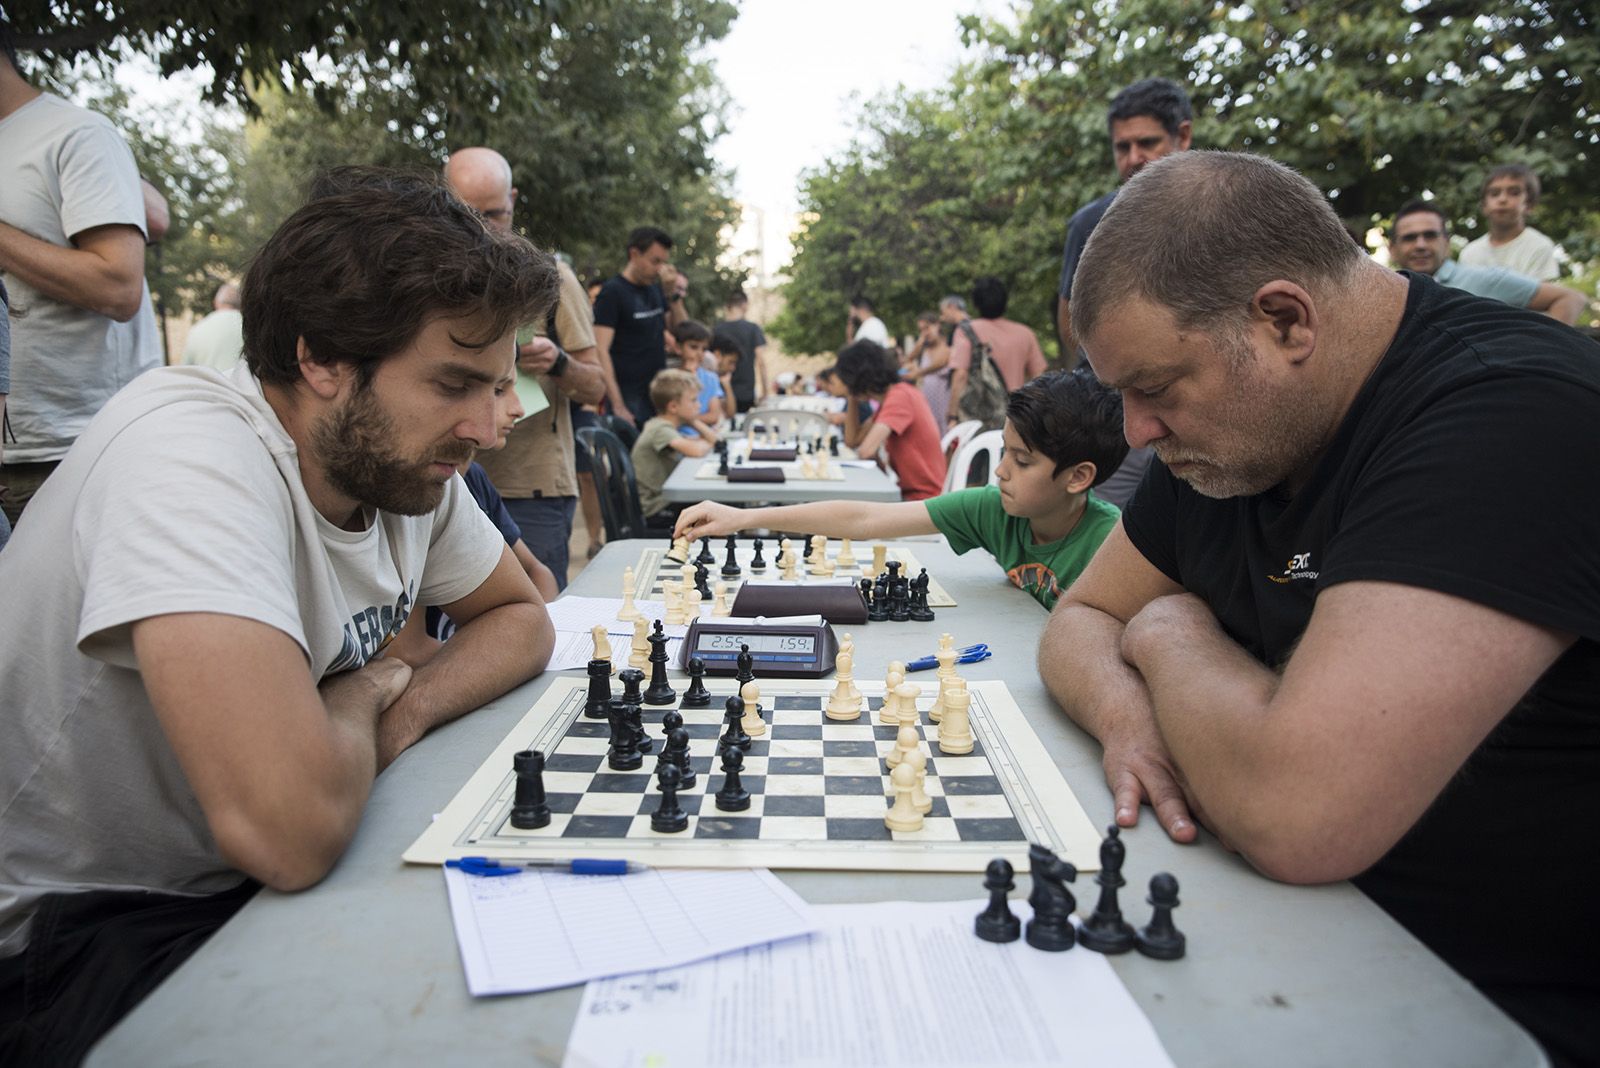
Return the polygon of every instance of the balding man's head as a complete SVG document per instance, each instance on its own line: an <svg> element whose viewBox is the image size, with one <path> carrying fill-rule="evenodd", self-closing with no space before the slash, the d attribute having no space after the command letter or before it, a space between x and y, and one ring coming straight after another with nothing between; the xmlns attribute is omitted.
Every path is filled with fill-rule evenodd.
<svg viewBox="0 0 1600 1068"><path fill-rule="evenodd" d="M1125 184L1091 236L1074 277L1071 311L1075 336L1089 339L1105 312L1125 301L1139 297L1170 309L1181 329L1214 330L1246 319L1253 295L1262 284L1277 279L1289 280L1313 293L1328 283L1345 279L1365 258L1316 186L1288 167L1258 156L1232 152L1193 151L1173 154L1149 164Z"/></svg>
<svg viewBox="0 0 1600 1068"><path fill-rule="evenodd" d="M485 147L468 147L452 153L444 169L444 177L456 196L479 212L490 227L509 231L512 221L512 207L516 192L512 184L512 172L508 162L498 151Z"/></svg>
<svg viewBox="0 0 1600 1068"><path fill-rule="evenodd" d="M236 310L240 308L240 290L236 284L230 282L221 284L216 291L213 302L214 310L220 310L231 309Z"/></svg>

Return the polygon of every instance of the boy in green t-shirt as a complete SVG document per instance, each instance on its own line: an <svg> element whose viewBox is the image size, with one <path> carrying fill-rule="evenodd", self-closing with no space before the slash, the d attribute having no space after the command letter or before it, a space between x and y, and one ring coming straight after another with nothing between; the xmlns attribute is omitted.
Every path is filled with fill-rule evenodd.
<svg viewBox="0 0 1600 1068"><path fill-rule="evenodd" d="M964 489L926 500L894 503L835 501L745 509L705 501L687 508L680 516L674 534L692 538L721 536L756 528L798 531L864 540L942 533L959 555L979 546L996 558L1013 584L1033 595L1047 610L1053 607L1059 595L1080 574L1119 519L1119 509L1091 494L1091 488L1109 478L1127 454L1120 397L1087 374L1058 371L1043 374L1009 394L1004 430L1004 454L997 469L998 485Z"/></svg>
<svg viewBox="0 0 1600 1068"><path fill-rule="evenodd" d="M631 451L637 489L647 526L663 530L672 525L674 513L662 495L663 485L683 457L703 457L710 453L718 438L717 433L698 418L700 384L694 375L679 369L668 369L657 373L650 383L649 396L657 414L644 424ZM685 436L681 431L685 428L693 429L695 436Z"/></svg>

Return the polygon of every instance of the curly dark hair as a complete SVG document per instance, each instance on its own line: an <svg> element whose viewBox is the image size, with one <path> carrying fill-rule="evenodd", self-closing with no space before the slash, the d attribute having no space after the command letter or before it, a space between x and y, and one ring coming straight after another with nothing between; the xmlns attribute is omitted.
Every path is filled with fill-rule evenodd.
<svg viewBox="0 0 1600 1068"><path fill-rule="evenodd" d="M353 364L364 387L385 359L405 349L433 318L476 319L483 324L476 336L455 339L468 347L489 345L522 323L544 320L557 297L559 281L554 259L517 235L489 230L475 212L455 197L436 174L367 167L338 168L313 182L311 198L279 227L252 260L242 284L244 356L252 372L264 382L290 386L301 379L296 343L303 338L315 362Z"/></svg>
<svg viewBox="0 0 1600 1068"><path fill-rule="evenodd" d="M877 395L885 392L899 380L899 368L894 358L879 344L866 338L852 342L838 352L835 367L837 375L851 393L861 395Z"/></svg>
<svg viewBox="0 0 1600 1068"><path fill-rule="evenodd" d="M1010 394L1005 415L1028 448L1054 461L1053 475L1084 461L1095 463L1096 475L1092 485L1100 485L1116 471L1130 450L1124 434L1120 394L1099 383L1085 367L1072 371L1049 371L1029 381Z"/></svg>

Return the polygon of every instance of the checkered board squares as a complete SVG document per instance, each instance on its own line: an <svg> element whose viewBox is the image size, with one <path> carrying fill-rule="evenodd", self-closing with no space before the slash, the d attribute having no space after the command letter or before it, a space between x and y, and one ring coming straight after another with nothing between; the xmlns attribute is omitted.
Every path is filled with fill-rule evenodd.
<svg viewBox="0 0 1600 1068"><path fill-rule="evenodd" d="M709 584L714 588L716 581L727 581L729 604L746 580L770 583L782 582L781 573L775 562L779 554L781 538L763 538L763 557L768 567L760 573L752 573L749 566L754 556L753 536L740 536L736 544L735 557L741 568L739 578L723 580L719 572L726 559L725 539L710 539L716 562L707 566ZM636 583L635 600L658 602L664 601L664 580L681 578L681 562L666 559L667 546L644 548L635 569ZM862 568L872 562L872 542L851 542L856 563L850 567L841 567L836 564L841 541L829 539L828 556L836 565L832 576L814 576L807 570L806 577L796 580L796 584L814 583L837 584L845 579L857 584L863 576ZM887 559L901 561L903 575L915 579L922 567L908 546L887 545ZM957 603L930 573L928 605L934 609L955 607ZM791 539L795 553L802 557L808 549L797 539ZM691 561L698 554L700 545L696 542L690 546Z"/></svg>
<svg viewBox="0 0 1600 1068"><path fill-rule="evenodd" d="M706 709L681 709L697 780L678 794L690 824L682 833L658 833L649 824L660 798L653 771L663 743L660 719L671 706L645 707L645 725L655 744L640 769L621 773L607 768L608 723L583 717L588 680L559 676L442 813L405 854L406 861L431 864L468 854L507 859L596 857L628 859L659 867L738 867L979 872L998 854L1024 867L1029 842L1044 843L1085 871L1098 867L1099 835L1001 681L969 683L974 750L958 757L939 752L936 725L926 718L936 688L924 685L918 726L928 760L925 790L934 805L918 832L890 832L883 819L894 798L884 758L895 746L896 726L876 722L883 684L860 683L870 707L857 721L835 722L822 713L833 682L809 680L761 680L766 734L753 740L740 776L753 801L746 812L722 812L713 803L723 778L715 752L725 700L734 693L734 680L707 680L714 702ZM510 827L509 815L515 792L512 755L526 748L546 753L544 783L553 818L547 827L525 831Z"/></svg>
<svg viewBox="0 0 1600 1068"><path fill-rule="evenodd" d="M823 466L823 474L803 475L800 461L778 462L753 461L748 466L781 466L787 482L802 481L843 481L845 477L837 462L831 460ZM710 460L700 465L696 470L696 479L726 481L726 476L719 473L720 460Z"/></svg>

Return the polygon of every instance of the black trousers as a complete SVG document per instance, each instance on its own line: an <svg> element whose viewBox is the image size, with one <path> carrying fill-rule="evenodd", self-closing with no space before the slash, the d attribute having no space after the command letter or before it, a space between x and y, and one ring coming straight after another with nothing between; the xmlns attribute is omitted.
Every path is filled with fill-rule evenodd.
<svg viewBox="0 0 1600 1068"><path fill-rule="evenodd" d="M237 888L207 897L188 897L137 891L96 891L46 896L36 910L28 947L22 954L0 961L0 1066L74 1066L80 1064L92 1045L180 965L255 894L261 885L248 879Z"/></svg>

